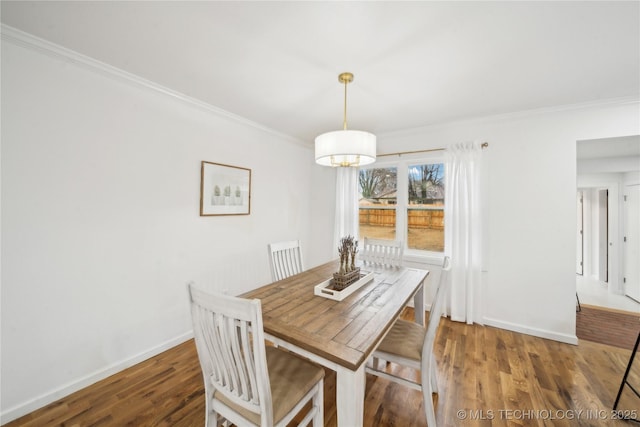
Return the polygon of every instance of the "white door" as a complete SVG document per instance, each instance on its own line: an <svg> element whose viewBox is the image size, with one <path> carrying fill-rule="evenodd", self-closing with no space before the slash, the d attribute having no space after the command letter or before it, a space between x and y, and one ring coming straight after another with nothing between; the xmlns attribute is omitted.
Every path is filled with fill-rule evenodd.
<svg viewBox="0 0 640 427"><path fill-rule="evenodd" d="M599 190L598 195L598 274L598 279L603 282L608 282L608 221L608 190Z"/></svg>
<svg viewBox="0 0 640 427"><path fill-rule="evenodd" d="M640 301L640 185L634 185L625 187L624 208L624 235L623 250L624 272L624 284L625 294L637 301Z"/></svg>
<svg viewBox="0 0 640 427"><path fill-rule="evenodd" d="M576 242L576 273L583 276L583 257L584 253L583 246L583 196L582 191L578 191L576 199L577 207L577 219Z"/></svg>

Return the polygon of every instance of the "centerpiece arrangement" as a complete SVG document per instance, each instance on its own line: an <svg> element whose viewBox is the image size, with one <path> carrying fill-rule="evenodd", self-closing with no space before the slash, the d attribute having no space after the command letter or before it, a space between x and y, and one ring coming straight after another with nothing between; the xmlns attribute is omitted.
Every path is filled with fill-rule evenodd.
<svg viewBox="0 0 640 427"><path fill-rule="evenodd" d="M323 281L314 287L314 294L326 298L338 301L343 300L374 279L374 272L361 271L360 267L356 267L356 255L358 252L358 241L352 236L349 235L340 239L340 244L338 247L338 252L340 259L340 266L338 272L333 273L333 277Z"/></svg>
<svg viewBox="0 0 640 427"><path fill-rule="evenodd" d="M360 268L355 266L355 260L358 249L358 241L352 236L348 235L348 236L341 238L338 248L338 252L340 257L340 266L339 271L333 274L332 288L336 290L342 290L360 279Z"/></svg>

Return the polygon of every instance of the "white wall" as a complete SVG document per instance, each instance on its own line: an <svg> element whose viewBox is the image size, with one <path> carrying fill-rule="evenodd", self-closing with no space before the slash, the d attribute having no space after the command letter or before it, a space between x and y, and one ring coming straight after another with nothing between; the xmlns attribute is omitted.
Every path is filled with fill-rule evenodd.
<svg viewBox="0 0 640 427"><path fill-rule="evenodd" d="M185 283L192 280L203 288L216 288L238 294L270 281L266 244L272 241L299 238L305 243L305 261L311 267L329 258L330 233L320 232L333 224L333 174L313 165L313 151L282 136L110 74L73 57L68 58L2 38L2 179L1 410L3 423L189 338L191 329ZM247 216L199 217L200 163L203 159L252 169L251 214ZM318 221L318 228L310 227L310 221Z"/></svg>
<svg viewBox="0 0 640 427"><path fill-rule="evenodd" d="M577 170L578 176L583 175L606 173L621 173L619 171L632 170L640 167L640 157L636 156L631 156L627 157L615 157L603 158L583 159L579 159L577 163Z"/></svg>
<svg viewBox="0 0 640 427"><path fill-rule="evenodd" d="M640 185L640 171L636 171L632 172L627 172L623 174L623 182L625 186L638 185ZM638 163L638 167L640 168L640 163Z"/></svg>
<svg viewBox="0 0 640 427"><path fill-rule="evenodd" d="M472 140L485 140L490 144L483 154L488 175L486 247L484 266L484 316L485 324L576 344L575 327L575 234L576 140L639 134L639 102L622 102L533 112L456 123L383 135L378 138L378 151L382 153L445 147L456 142Z"/></svg>

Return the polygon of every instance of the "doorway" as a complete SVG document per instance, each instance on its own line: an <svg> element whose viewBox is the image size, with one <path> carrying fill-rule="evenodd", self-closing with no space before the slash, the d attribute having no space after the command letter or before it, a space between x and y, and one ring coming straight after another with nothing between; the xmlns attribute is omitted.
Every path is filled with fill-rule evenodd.
<svg viewBox="0 0 640 427"><path fill-rule="evenodd" d="M612 267L613 258L611 254L612 241L617 223L611 223L610 218L617 215L615 206L611 206L610 194L616 194L618 189L612 188L593 187L595 188L579 188L576 197L576 270L577 275L600 282L605 288L609 288L611 276L610 271Z"/></svg>
<svg viewBox="0 0 640 427"><path fill-rule="evenodd" d="M631 267L637 266L638 253L633 245L640 240L640 226L637 213L627 213L628 208L635 209L635 194L628 194L631 187L640 188L640 135L633 136L577 141L576 147L577 171L576 222L576 284L580 301L588 305L594 305L636 312L640 311L640 304L627 296L627 287L632 295L640 296L640 284L636 284L636 277L640 276L636 270L628 271ZM628 223L635 216L636 220L634 224ZM582 295L582 291L591 295Z"/></svg>
<svg viewBox="0 0 640 427"><path fill-rule="evenodd" d="M609 251L608 249L610 245L609 236L609 190L607 189L598 191L598 264L598 278L601 282L608 283L609 261Z"/></svg>

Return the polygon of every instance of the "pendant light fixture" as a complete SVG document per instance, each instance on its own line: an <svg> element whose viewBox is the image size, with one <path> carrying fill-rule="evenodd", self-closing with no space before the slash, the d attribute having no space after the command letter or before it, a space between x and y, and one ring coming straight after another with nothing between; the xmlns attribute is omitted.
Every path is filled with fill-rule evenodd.
<svg viewBox="0 0 640 427"><path fill-rule="evenodd" d="M374 162L376 158L376 136L371 133L363 131L347 129L347 85L352 82L354 77L352 73L346 72L338 76L339 82L344 84L344 107L343 130L329 132L319 135L315 140L315 159L317 164L327 166L356 167L369 164Z"/></svg>

